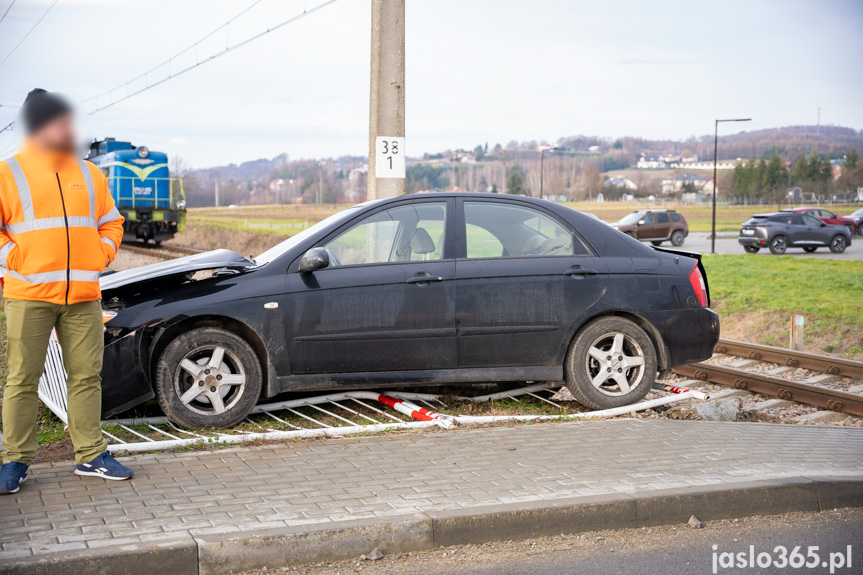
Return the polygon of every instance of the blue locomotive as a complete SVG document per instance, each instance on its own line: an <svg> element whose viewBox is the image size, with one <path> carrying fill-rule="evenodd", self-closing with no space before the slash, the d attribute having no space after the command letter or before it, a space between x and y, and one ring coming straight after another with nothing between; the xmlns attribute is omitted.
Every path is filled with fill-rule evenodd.
<svg viewBox="0 0 863 575"><path fill-rule="evenodd" d="M170 177L166 153L150 151L146 146L135 146L128 142L107 138L103 140L94 140L90 147L87 159L102 170L107 179L110 191L117 208L124 217L124 240L152 241L156 243L172 238L176 232L185 230L186 216L186 202L181 179Z"/></svg>

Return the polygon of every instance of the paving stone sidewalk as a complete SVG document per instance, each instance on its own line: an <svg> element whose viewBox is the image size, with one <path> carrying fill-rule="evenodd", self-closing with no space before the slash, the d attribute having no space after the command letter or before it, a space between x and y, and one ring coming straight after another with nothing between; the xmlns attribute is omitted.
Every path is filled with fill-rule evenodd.
<svg viewBox="0 0 863 575"><path fill-rule="evenodd" d="M605 421L467 429L439 432L297 442L272 446L206 452L131 456L121 459L137 471L132 482L111 482L74 476L71 462L33 465L29 480L18 494L0 497L0 560L52 553L140 543L188 540L200 535L258 531L266 529L501 504L803 476L863 476L863 429L782 425L624 419Z"/></svg>

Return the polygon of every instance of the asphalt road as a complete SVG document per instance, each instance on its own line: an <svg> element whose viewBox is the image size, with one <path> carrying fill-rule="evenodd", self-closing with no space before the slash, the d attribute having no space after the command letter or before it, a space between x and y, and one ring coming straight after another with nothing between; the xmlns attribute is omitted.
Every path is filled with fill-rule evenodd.
<svg viewBox="0 0 863 575"><path fill-rule="evenodd" d="M786 253L795 257L829 259L863 260L863 237L855 236L851 244L843 254L832 254L828 248L824 247L811 254L805 252L800 248L789 248ZM700 252L705 254L710 253L711 243L706 233L705 232L690 233L681 249ZM733 238L716 238L716 254L735 254L742 255L746 253L735 237ZM773 257L769 250L765 247L752 257ZM672 247L670 242L664 242L663 247Z"/></svg>
<svg viewBox="0 0 863 575"><path fill-rule="evenodd" d="M292 568L284 573L312 575L362 573L366 575L447 575L454 573L469 575L552 575L569 574L614 575L691 575L720 574L783 575L792 573L814 575L831 573L830 559L833 552L834 573L840 575L863 574L863 509L846 509L816 513L797 513L735 520L706 522L703 529L692 529L687 524L641 529L615 530L520 541L454 547L426 552L387 556L375 562L362 560L324 565ZM775 547L782 545L790 556L797 545L804 558L804 566L775 566L782 552ZM728 561L727 552L734 553L733 562L743 552L747 567L722 568L722 561ZM760 553L770 553L772 561L771 567L761 568L756 565ZM751 569L748 565L750 546L754 546L756 563ZM818 546L818 561L807 557L811 546ZM851 545L851 567L847 566L848 545ZM713 569L715 547L717 570ZM283 571L271 568L269 574ZM260 570L254 575L265 575Z"/></svg>

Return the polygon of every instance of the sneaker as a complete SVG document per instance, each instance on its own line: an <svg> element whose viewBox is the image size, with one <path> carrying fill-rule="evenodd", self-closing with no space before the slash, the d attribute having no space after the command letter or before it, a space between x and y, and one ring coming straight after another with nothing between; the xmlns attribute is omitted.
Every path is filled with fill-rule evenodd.
<svg viewBox="0 0 863 575"><path fill-rule="evenodd" d="M83 476L95 476L110 480L123 480L130 479L133 475L133 471L119 463L108 451L106 451L87 463L81 464L77 464L74 473Z"/></svg>
<svg viewBox="0 0 863 575"><path fill-rule="evenodd" d="M27 479L28 465L15 461L3 464L0 468L0 495L5 494L12 494L18 492L21 484Z"/></svg>

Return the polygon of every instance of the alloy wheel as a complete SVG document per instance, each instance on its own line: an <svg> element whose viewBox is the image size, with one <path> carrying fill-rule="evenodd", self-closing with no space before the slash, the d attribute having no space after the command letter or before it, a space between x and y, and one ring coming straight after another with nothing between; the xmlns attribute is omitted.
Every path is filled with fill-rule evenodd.
<svg viewBox="0 0 863 575"><path fill-rule="evenodd" d="M175 392L187 409L203 415L221 414L235 406L244 393L247 379L243 365L231 351L222 346L206 346L190 351L183 359L177 368L174 384Z"/></svg>
<svg viewBox="0 0 863 575"><path fill-rule="evenodd" d="M782 254L786 252L787 246L786 240L782 237L777 237L772 240L771 245L771 251L776 254Z"/></svg>
<svg viewBox="0 0 863 575"><path fill-rule="evenodd" d="M602 393L611 396L619 396L628 394L644 380L644 352L639 344L631 336L618 332L606 334L596 339L589 348L586 360L586 369L594 387Z"/></svg>

